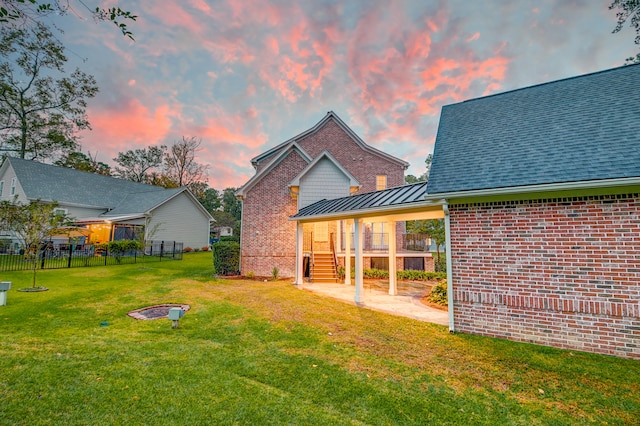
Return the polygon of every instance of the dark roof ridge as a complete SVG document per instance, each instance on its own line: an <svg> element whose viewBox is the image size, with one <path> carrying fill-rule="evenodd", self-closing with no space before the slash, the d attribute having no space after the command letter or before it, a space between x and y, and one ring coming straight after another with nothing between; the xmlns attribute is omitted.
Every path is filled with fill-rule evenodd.
<svg viewBox="0 0 640 426"><path fill-rule="evenodd" d="M624 68L636 66L640 65L640 63L635 63L631 64L628 64L613 68L605 69L584 74L577 75L544 82L496 93L479 97L467 99L463 101L451 104L447 104L443 106L469 103L503 95L514 93L527 90L538 87L551 85L585 77L612 72Z"/></svg>

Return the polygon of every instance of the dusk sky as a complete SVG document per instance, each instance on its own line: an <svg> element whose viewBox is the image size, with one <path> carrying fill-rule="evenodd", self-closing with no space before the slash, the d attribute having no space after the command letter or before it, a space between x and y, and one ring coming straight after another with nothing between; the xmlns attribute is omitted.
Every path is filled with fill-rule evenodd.
<svg viewBox="0 0 640 426"><path fill-rule="evenodd" d="M202 138L198 162L208 165L209 185L217 189L242 186L254 173L249 159L315 125L329 111L334 111L368 144L410 162L409 174L423 174L425 157L432 151L442 105L623 65L625 58L637 54L632 28L613 35L616 19L608 0L507 1L503 0L346 1L184 0L103 2L102 7L118 6L139 16L137 22L128 23L136 42L123 37L113 25L65 16L54 21L66 31L59 37L67 46L68 70L76 66L95 76L101 91L86 109L93 129L82 133L82 150L111 165L118 152L181 140L182 136Z"/></svg>

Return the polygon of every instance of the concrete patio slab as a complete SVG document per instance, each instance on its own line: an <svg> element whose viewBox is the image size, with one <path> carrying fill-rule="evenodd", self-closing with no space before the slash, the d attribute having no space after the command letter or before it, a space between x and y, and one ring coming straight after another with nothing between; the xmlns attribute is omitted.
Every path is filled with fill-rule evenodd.
<svg viewBox="0 0 640 426"><path fill-rule="evenodd" d="M410 289L405 289L405 291L399 291L399 295L391 296L386 292L379 289L374 285L365 285L361 295L362 297L362 303L355 304L355 286L342 284L320 283L305 283L299 288L326 296L365 308L378 311L411 318L422 321L448 326L448 312L445 310L441 310L429 307L419 301L425 293L424 290L417 292Z"/></svg>

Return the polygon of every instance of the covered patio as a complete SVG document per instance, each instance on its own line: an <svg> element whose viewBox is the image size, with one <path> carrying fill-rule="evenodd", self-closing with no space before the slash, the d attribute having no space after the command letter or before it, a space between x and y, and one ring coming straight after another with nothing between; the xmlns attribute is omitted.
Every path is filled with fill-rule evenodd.
<svg viewBox="0 0 640 426"><path fill-rule="evenodd" d="M294 284L301 288L308 288L320 292L331 290L342 298L347 295L358 305L376 304L380 306L392 306L403 300L398 292L396 261L396 224L404 221L438 219L445 218L445 225L447 221L445 216L446 204L444 200L425 200L426 182L330 200L323 200L302 209L289 219L297 221L296 246L296 274ZM344 282L337 284L314 284L305 282L303 266L304 260L304 224L343 220L347 227L351 227L354 235L354 246L352 252L350 238L345 239L345 253L354 253L355 267L355 286L352 286L351 273L344 273ZM379 298L377 293L365 295L363 269L363 229L366 222L386 222L389 233L388 243L389 275L388 288L384 300ZM449 311L446 322L452 327L451 291L449 294ZM351 256L345 256L345 271L351 271ZM448 277L448 288L450 288L450 269L449 261L447 267ZM407 309L410 304L405 301L400 309Z"/></svg>

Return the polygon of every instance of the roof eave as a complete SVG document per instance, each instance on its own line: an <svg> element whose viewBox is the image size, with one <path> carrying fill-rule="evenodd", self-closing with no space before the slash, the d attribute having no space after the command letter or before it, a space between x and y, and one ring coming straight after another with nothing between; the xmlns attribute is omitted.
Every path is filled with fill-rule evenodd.
<svg viewBox="0 0 640 426"><path fill-rule="evenodd" d="M425 200L432 200L444 198L448 200L462 198L516 195L523 194L545 192L556 192L595 189L622 187L627 186L640 186L640 177L607 179L571 182L567 182L511 187L493 188L477 190L459 191L425 194Z"/></svg>
<svg viewBox="0 0 640 426"><path fill-rule="evenodd" d="M301 222L312 221L337 220L359 218L369 217L383 215L392 215L396 213L404 213L411 211L432 208L440 208L447 202L443 199L434 199L432 200L427 200L410 203L403 203L394 205L377 207L358 210L345 211L299 217L292 216L287 219L290 221L297 221Z"/></svg>

